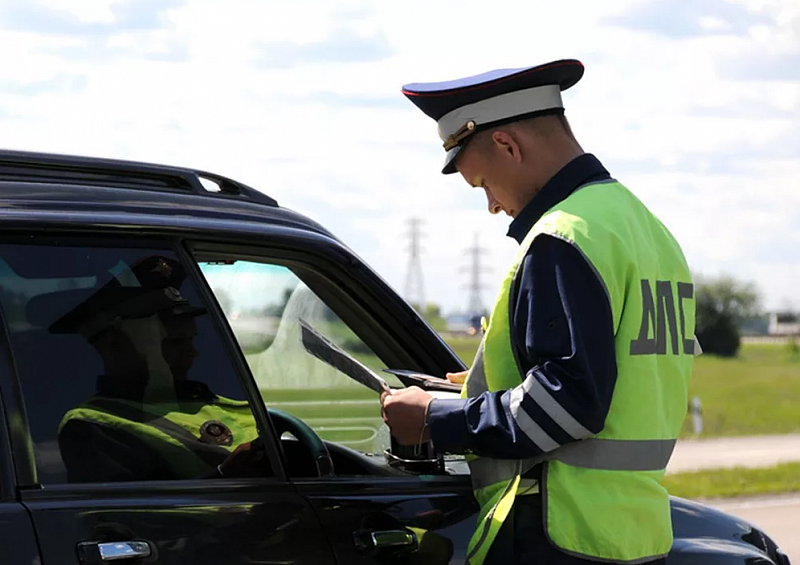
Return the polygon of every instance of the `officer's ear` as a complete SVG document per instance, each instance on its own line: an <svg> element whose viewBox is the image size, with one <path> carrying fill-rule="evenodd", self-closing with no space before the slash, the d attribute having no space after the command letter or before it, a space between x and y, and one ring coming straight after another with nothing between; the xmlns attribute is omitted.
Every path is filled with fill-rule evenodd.
<svg viewBox="0 0 800 565"><path fill-rule="evenodd" d="M522 161L522 151L518 133L513 130L504 128L495 130L492 134L492 140L493 144L500 155L511 159L519 165Z"/></svg>

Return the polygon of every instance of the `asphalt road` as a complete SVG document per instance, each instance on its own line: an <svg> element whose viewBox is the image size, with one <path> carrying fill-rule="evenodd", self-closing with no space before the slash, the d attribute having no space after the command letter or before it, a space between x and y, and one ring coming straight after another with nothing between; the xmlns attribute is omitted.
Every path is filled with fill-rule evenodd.
<svg viewBox="0 0 800 565"><path fill-rule="evenodd" d="M678 442L667 469L668 473L740 466L749 467L771 467L783 462L800 461L800 433L791 435L762 436L693 440L681 438Z"/></svg>
<svg viewBox="0 0 800 565"><path fill-rule="evenodd" d="M709 501L704 502L725 512L739 517L755 525L769 535L789 557L793 564L800 564L800 495L795 495L753 499L737 499Z"/></svg>

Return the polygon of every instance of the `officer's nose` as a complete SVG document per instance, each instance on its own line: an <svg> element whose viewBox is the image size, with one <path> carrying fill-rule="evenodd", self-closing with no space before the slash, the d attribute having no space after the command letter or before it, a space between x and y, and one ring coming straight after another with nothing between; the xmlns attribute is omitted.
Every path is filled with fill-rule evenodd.
<svg viewBox="0 0 800 565"><path fill-rule="evenodd" d="M485 189L487 200L488 209L491 214L497 214L502 211L502 207L499 202L497 202L490 192L486 189Z"/></svg>

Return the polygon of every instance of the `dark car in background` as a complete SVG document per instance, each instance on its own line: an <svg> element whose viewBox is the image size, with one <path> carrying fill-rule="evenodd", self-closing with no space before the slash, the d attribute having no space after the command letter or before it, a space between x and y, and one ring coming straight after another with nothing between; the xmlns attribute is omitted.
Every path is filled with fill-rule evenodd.
<svg viewBox="0 0 800 565"><path fill-rule="evenodd" d="M459 456L396 445L381 419L378 395L335 367L310 354L302 343L300 325L306 323L360 364L373 370L406 369L437 376L465 369L461 360L401 297L340 240L312 220L281 207L269 196L226 177L191 169L81 157L4 151L0 153L0 304L3 322L0 343L0 553L4 565L96 563L220 564L291 563L304 564L461 563L477 517L467 466ZM100 394L115 358L103 352L86 327L61 323L103 287L125 287L134 294L143 283L129 274L148 264L147 276L164 276L181 300L203 311L195 318L182 378L209 398L230 398L252 422L263 458L259 472L228 476L182 468L185 444L160 451L159 462L149 465L148 445L125 440L126 426L90 432L77 444L64 437L68 422ZM765 533L739 519L694 502L672 498L675 543L669 564L788 565L788 560ZM223 441L210 420L194 441L238 442L243 432L229 428ZM200 410L178 400L170 410ZM382 373L394 388L405 384L388 373ZM150 357L147 370L155 371L160 360ZM155 340L144 331L130 339ZM142 411L130 417L142 424Z"/></svg>

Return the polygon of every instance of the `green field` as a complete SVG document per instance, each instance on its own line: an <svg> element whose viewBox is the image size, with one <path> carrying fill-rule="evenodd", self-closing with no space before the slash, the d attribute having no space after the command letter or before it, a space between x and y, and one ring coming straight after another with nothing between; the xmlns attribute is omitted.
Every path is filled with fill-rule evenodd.
<svg viewBox="0 0 800 565"><path fill-rule="evenodd" d="M451 337L446 339L447 343L455 353L465 364L468 368L470 366L473 360L479 344L479 339L474 337Z"/></svg>
<svg viewBox="0 0 800 565"><path fill-rule="evenodd" d="M690 394L700 396L704 420L703 437L772 434L800 433L800 358L782 345L744 345L737 359L722 359L704 355L697 359ZM685 435L691 435L691 426L688 418L683 430Z"/></svg>
<svg viewBox="0 0 800 565"><path fill-rule="evenodd" d="M735 496L772 494L791 492L800 492L800 463L788 463L765 469L737 468L711 470L667 475L662 482L671 495L686 498L721 498Z"/></svg>

